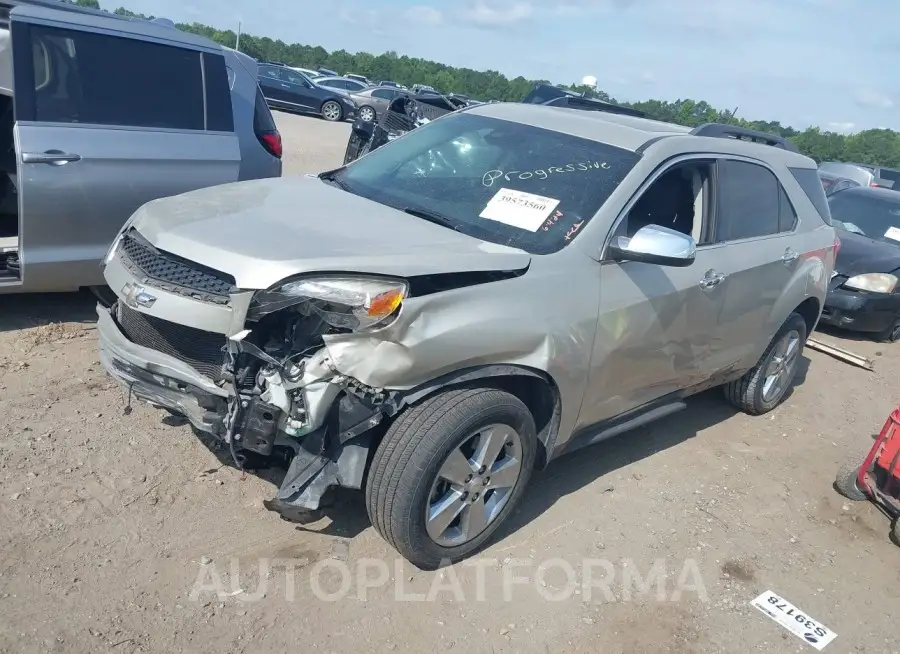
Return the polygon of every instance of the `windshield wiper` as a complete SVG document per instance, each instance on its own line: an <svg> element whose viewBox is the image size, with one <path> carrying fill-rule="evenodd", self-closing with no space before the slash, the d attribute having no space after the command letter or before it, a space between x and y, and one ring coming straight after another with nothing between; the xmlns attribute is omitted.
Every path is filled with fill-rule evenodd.
<svg viewBox="0 0 900 654"><path fill-rule="evenodd" d="M349 186L343 181L337 178L337 174L343 170L343 168L339 168L337 169L323 172L318 175L318 178L322 180L333 184L342 190L349 192L352 192Z"/></svg>
<svg viewBox="0 0 900 654"><path fill-rule="evenodd" d="M430 222L452 229L456 231L460 231L458 226L455 221L440 213L424 208L412 206L408 206L403 209L404 212L423 219Z"/></svg>

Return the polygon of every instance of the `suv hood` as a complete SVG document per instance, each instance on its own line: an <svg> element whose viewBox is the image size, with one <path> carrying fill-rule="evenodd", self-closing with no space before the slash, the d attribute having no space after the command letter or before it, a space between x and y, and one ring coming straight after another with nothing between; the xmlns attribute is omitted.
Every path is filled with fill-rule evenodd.
<svg viewBox="0 0 900 654"><path fill-rule="evenodd" d="M838 230L838 237L841 242L834 268L838 273L851 277L858 274L871 273L889 273L900 268L900 244L894 245L872 239L866 236L843 230Z"/></svg>
<svg viewBox="0 0 900 654"><path fill-rule="evenodd" d="M316 271L372 273L404 277L451 272L517 270L527 267L532 257L519 249L483 241L341 190L311 175L249 181L211 187L148 202L135 213L129 224L159 249L233 276L240 289L264 289L297 274Z"/></svg>

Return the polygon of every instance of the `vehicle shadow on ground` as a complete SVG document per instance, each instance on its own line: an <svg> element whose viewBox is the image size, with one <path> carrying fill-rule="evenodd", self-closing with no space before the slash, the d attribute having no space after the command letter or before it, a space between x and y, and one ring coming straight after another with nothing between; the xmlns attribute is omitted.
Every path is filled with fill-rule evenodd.
<svg viewBox="0 0 900 654"><path fill-rule="evenodd" d="M32 328L54 323L76 323L85 325L95 323L97 319L96 307L97 299L90 291L85 290L75 293L59 293L8 295L0 298L0 333Z"/></svg>
<svg viewBox="0 0 900 654"><path fill-rule="evenodd" d="M562 498L581 489L608 474L689 440L705 429L725 421L737 414L738 410L726 402L720 389L713 389L688 399L686 409L666 419L554 460L547 469L534 474L529 487L518 508L490 541L495 544L507 538L536 519ZM332 502L320 512L330 523L323 527L319 522L297 525L298 530L351 539L370 526L362 493L346 489L333 489ZM287 463L265 466L260 459L248 459L247 469L258 463L260 468L252 473L272 484L274 493L286 473ZM201 440L217 457L223 465L234 466L229 449L217 441L201 436ZM811 361L804 356L799 361L794 388L805 383ZM792 389L784 401L790 401Z"/></svg>
<svg viewBox="0 0 900 654"><path fill-rule="evenodd" d="M818 334L825 335L841 341L859 342L870 343L879 346L879 342L874 338L873 334L840 329L831 325L819 324L814 332L811 336L815 337ZM882 345L890 345L888 342Z"/></svg>

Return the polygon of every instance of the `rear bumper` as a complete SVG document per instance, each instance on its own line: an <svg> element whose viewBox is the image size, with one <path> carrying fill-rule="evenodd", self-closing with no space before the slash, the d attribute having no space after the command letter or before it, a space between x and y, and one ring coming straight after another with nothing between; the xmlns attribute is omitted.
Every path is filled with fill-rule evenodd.
<svg viewBox="0 0 900 654"><path fill-rule="evenodd" d="M100 361L106 371L129 390L134 397L184 416L198 430L220 438L224 432L224 421L228 408L229 391L219 387L210 379L178 359L161 352L130 342L122 331L108 309L98 304L98 328L100 340Z"/></svg>
<svg viewBox="0 0 900 654"><path fill-rule="evenodd" d="M900 313L900 294L892 294L857 292L836 288L828 292L820 321L822 323L845 329L871 333L884 331L895 321Z"/></svg>

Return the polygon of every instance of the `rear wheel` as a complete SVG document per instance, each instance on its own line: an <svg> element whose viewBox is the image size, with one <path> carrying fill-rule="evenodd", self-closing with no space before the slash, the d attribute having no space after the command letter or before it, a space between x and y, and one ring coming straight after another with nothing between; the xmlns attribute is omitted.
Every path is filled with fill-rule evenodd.
<svg viewBox="0 0 900 654"><path fill-rule="evenodd" d="M837 492L844 497L852 501L862 501L868 499L867 496L859 486L858 481L858 476L859 470L864 461L858 459L854 459L844 463L839 470L835 478L834 487Z"/></svg>
<svg viewBox="0 0 900 654"><path fill-rule="evenodd" d="M479 550L511 512L523 493L534 464L537 442L534 421L527 407L514 395L492 388L468 388L444 391L407 410L392 424L377 450L370 467L366 490L367 510L374 527L400 554L422 569L435 569L443 563L458 561Z"/></svg>
<svg viewBox="0 0 900 654"><path fill-rule="evenodd" d="M882 342L896 342L900 341L900 316L898 316L890 326L883 331L876 335L876 339Z"/></svg>
<svg viewBox="0 0 900 654"><path fill-rule="evenodd" d="M337 102L329 100L322 105L321 112L323 118L331 122L341 121L343 115L343 111L341 107Z"/></svg>
<svg viewBox="0 0 900 654"><path fill-rule="evenodd" d="M796 313L792 313L776 335L756 366L739 379L729 383L723 387L727 400L738 408L751 415L761 415L774 409L785 397L793 384L798 365L807 336L807 327L804 318Z"/></svg>
<svg viewBox="0 0 900 654"><path fill-rule="evenodd" d="M374 122L376 115L374 108L368 106L364 106L359 109L359 116L363 121L368 122Z"/></svg>

